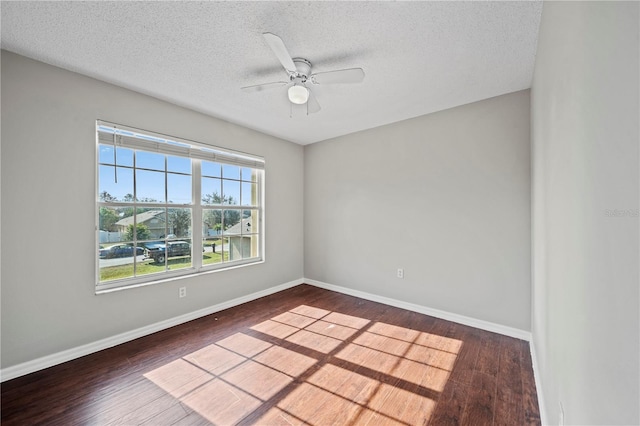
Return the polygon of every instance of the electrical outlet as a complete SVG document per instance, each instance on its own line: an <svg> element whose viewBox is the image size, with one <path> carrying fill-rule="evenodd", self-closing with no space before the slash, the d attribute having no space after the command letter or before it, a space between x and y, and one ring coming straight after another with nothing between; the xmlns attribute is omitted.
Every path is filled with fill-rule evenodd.
<svg viewBox="0 0 640 426"><path fill-rule="evenodd" d="M402 268L398 268L397 271L397 278L401 278L400 279L404 278L404 270Z"/></svg>
<svg viewBox="0 0 640 426"><path fill-rule="evenodd" d="M179 290L179 297L182 298L186 297L186 287L180 287Z"/></svg>

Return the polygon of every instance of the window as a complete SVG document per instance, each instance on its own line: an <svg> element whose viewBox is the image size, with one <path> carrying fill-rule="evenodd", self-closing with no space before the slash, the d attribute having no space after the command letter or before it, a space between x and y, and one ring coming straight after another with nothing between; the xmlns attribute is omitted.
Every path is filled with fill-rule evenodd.
<svg viewBox="0 0 640 426"><path fill-rule="evenodd" d="M262 261L263 256L262 207L262 189L264 162L261 158L114 124L98 121L97 126L97 292L158 281L171 277Z"/></svg>

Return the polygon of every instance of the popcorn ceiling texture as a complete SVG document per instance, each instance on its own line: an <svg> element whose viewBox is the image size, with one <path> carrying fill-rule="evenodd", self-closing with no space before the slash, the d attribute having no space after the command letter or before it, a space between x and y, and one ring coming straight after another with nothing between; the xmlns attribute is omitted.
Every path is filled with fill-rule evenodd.
<svg viewBox="0 0 640 426"><path fill-rule="evenodd" d="M131 89L299 144L308 144L531 87L542 1L529 2L3 2L1 21L2 48L35 59ZM311 61L313 73L361 66L367 74L363 83L351 85L310 86L323 110L307 117L303 107L294 108L292 119L285 87L256 93L243 93L240 87L286 79L286 74L260 35L265 31L280 35L293 57L303 57Z"/></svg>

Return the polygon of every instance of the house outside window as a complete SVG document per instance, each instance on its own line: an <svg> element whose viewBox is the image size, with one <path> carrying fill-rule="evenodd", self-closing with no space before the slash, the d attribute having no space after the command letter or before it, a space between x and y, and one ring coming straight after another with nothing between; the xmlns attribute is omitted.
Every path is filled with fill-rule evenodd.
<svg viewBox="0 0 640 426"><path fill-rule="evenodd" d="M262 228L264 160L259 157L110 123L97 121L97 229L96 292L101 292L152 283L178 276L198 273L262 261L264 244Z"/></svg>

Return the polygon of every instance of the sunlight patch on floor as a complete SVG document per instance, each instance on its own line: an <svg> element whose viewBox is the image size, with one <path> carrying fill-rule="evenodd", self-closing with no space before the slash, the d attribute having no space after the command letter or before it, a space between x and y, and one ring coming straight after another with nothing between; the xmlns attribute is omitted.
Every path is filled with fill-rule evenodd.
<svg viewBox="0 0 640 426"><path fill-rule="evenodd" d="M308 423L313 425L336 424L411 424L427 422L435 406L435 400L446 384L462 343L458 340L305 305L301 305L248 328L246 333L236 333L146 373L144 377L213 424L234 424L253 414L254 423L281 425Z"/></svg>

